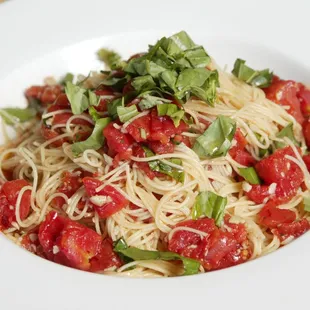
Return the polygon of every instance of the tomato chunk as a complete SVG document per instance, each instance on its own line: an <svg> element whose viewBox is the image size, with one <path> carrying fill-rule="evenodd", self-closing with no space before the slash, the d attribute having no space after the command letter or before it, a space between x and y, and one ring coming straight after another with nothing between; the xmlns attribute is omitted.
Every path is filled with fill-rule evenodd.
<svg viewBox="0 0 310 310"><path fill-rule="evenodd" d="M29 88L25 91L25 96L28 98L34 98L39 100L44 104L53 103L62 92L62 88L61 85L54 85L52 86L46 85L42 86L33 86Z"/></svg>
<svg viewBox="0 0 310 310"><path fill-rule="evenodd" d="M250 185L252 186L251 190L245 193L248 198L258 204L259 204L263 203L266 198L270 196L269 190L269 186L267 185Z"/></svg>
<svg viewBox="0 0 310 310"><path fill-rule="evenodd" d="M303 132L303 136L304 134L306 144L309 149L310 149L310 119L306 119L308 120L305 120L302 126Z"/></svg>
<svg viewBox="0 0 310 310"><path fill-rule="evenodd" d="M305 155L304 154L303 159L307 167L308 171L310 171L310 154L309 155Z"/></svg>
<svg viewBox="0 0 310 310"><path fill-rule="evenodd" d="M141 142L145 141L150 137L151 131L151 119L150 115L146 115L142 117L140 117L129 124L126 129L136 142Z"/></svg>
<svg viewBox="0 0 310 310"><path fill-rule="evenodd" d="M15 211L16 209L16 204L19 193L23 187L31 185L26 181L22 179L18 180L9 181L5 182L0 190L0 231L7 229L11 227L12 222L16 221ZM21 220L26 219L30 211L31 201L31 190L26 190L21 197L21 201L19 207L19 213Z"/></svg>
<svg viewBox="0 0 310 310"><path fill-rule="evenodd" d="M67 218L65 218L52 211L47 216L45 221L41 223L39 230L39 240L45 254L49 260L74 268L87 271L97 271L114 266L119 267L121 262L117 255L114 253L111 245L111 241L102 240L101 236L91 229Z"/></svg>
<svg viewBox="0 0 310 310"><path fill-rule="evenodd" d="M295 238L299 237L310 229L310 224L308 220L306 219L301 219L301 220L293 222L294 223L284 223L278 226L274 231L274 233L278 235L280 239L281 240L285 240L287 237L292 236Z"/></svg>
<svg viewBox="0 0 310 310"><path fill-rule="evenodd" d="M282 80L276 77L272 80L272 84L268 88L264 88L265 93L267 98L272 101L280 105L289 106L288 112L296 119L296 121L302 124L304 117L301 111L300 102L298 95L300 89L299 84L294 81L290 80Z"/></svg>
<svg viewBox="0 0 310 310"><path fill-rule="evenodd" d="M162 154L173 153L174 151L174 144L170 142L164 144L159 141L150 141L148 144L149 148L155 153L158 154Z"/></svg>
<svg viewBox="0 0 310 310"><path fill-rule="evenodd" d="M299 98L301 110L303 115L305 118L309 118L310 116L310 90L305 87L304 85L300 84L300 90L297 94L298 99Z"/></svg>
<svg viewBox="0 0 310 310"><path fill-rule="evenodd" d="M155 175L156 176L155 172L150 169L148 162L135 162L135 165L147 175L150 179L154 179ZM145 152L141 146L139 145L134 145L133 150L133 154L134 156L144 158L145 156Z"/></svg>
<svg viewBox="0 0 310 310"><path fill-rule="evenodd" d="M179 230L175 232L169 242L168 246L169 250L194 259L200 260L205 269L210 270L214 270L224 268L242 263L250 258L252 251L247 238L247 234L245 226L242 224L233 224L229 223L229 217L225 217L225 225L230 229L216 227L213 219L206 218L195 220L190 220L179 223L176 227L183 226L193 228L207 234L203 237L193 232L185 230Z"/></svg>
<svg viewBox="0 0 310 310"><path fill-rule="evenodd" d="M105 112L107 111L107 107L108 103L112 101L116 96L114 95L113 91L106 89L102 89L104 90L96 90L95 93L96 95L101 97L99 104L100 105L93 107L99 112Z"/></svg>
<svg viewBox="0 0 310 310"><path fill-rule="evenodd" d="M257 172L261 179L263 179L265 183L269 185L273 183L277 183L276 191L275 193L277 197L287 197L288 200L295 194L297 190L303 182L304 176L300 168L294 163L290 160L284 156L287 155L294 157L296 157L291 147L287 147L282 149L278 149L275 153L257 163L255 167Z"/></svg>
<svg viewBox="0 0 310 310"><path fill-rule="evenodd" d="M121 193L112 186L106 185L103 189L96 193L96 188L102 185L101 181L97 179L89 177L83 179L86 192L93 206L98 214L100 218L106 218L114 214L124 208L129 202Z"/></svg>
<svg viewBox="0 0 310 310"><path fill-rule="evenodd" d="M242 165L246 166L250 166L255 165L256 161L253 157L245 148L247 144L247 142L240 129L237 129L234 138L236 142L236 145L232 147L229 151L230 156L237 162Z"/></svg>

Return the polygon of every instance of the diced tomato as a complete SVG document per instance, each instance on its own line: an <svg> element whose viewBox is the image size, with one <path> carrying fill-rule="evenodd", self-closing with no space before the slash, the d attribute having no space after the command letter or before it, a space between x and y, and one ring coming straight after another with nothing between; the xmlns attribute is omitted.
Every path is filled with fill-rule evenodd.
<svg viewBox="0 0 310 310"><path fill-rule="evenodd" d="M53 103L62 92L62 88L61 85L55 85L51 86L46 85L42 86L33 86L27 89L24 95L28 98L35 98L39 100L44 104Z"/></svg>
<svg viewBox="0 0 310 310"><path fill-rule="evenodd" d="M296 157L291 147L287 147L285 148L276 150L275 153L257 163L255 167L257 172L261 179L263 179L265 183L269 185L273 183L277 184L275 196L280 197L287 197L288 199L292 197L303 182L304 176L300 168L294 163L290 160L284 156L287 155L294 157Z"/></svg>
<svg viewBox="0 0 310 310"><path fill-rule="evenodd" d="M272 200L266 203L266 204L258 214L259 222L263 225L269 228L274 228L278 227L279 224L291 223L296 220L296 215L293 211L284 209L281 209L277 207L280 204L277 202Z"/></svg>
<svg viewBox="0 0 310 310"><path fill-rule="evenodd" d="M237 129L234 138L236 141L236 145L232 147L229 151L230 156L237 162L242 165L246 166L250 166L255 165L256 161L253 157L245 148L246 144L247 146L247 141L240 130L241 129Z"/></svg>
<svg viewBox="0 0 310 310"><path fill-rule="evenodd" d="M41 223L39 230L39 241L48 259L60 264L87 271L96 271L114 266L118 267L122 264L110 245L110 241L102 240L101 236L91 229L67 218L65 218L52 211L47 216L45 221Z"/></svg>
<svg viewBox="0 0 310 310"><path fill-rule="evenodd" d="M264 202L265 198L269 197L270 195L269 190L269 186L267 185L250 185L252 186L251 190L245 193L248 198L258 204L260 204Z"/></svg>
<svg viewBox="0 0 310 310"><path fill-rule="evenodd" d="M54 130L53 130L44 124L42 124L41 129L41 133L44 139L48 141L49 140L53 139L59 136L61 134ZM54 147L58 147L62 146L63 143L66 142L66 139L62 138L57 140L50 144L53 145Z"/></svg>
<svg viewBox="0 0 310 310"><path fill-rule="evenodd" d="M136 142L141 142L145 141L150 137L151 129L151 119L150 115L146 115L142 117L140 117L129 124L126 129Z"/></svg>
<svg viewBox="0 0 310 310"><path fill-rule="evenodd" d="M125 207L129 203L127 199L117 190L113 186L107 185L101 190L97 193L95 189L102 185L101 181L97 179L89 177L85 177L83 181L85 188L88 197L97 197L98 202L95 202L94 199L91 201L97 213L100 218L106 218L116 213Z"/></svg>
<svg viewBox="0 0 310 310"><path fill-rule="evenodd" d="M184 143L187 147L191 148L192 147L191 142L189 137L182 135L175 135L175 137L173 139L173 143L177 144Z"/></svg>
<svg viewBox="0 0 310 310"><path fill-rule="evenodd" d="M290 80L282 80L275 78L272 83L268 88L264 88L264 91L268 99L280 105L286 106L290 107L288 111L301 125L304 120L304 117L301 111L300 102L298 98L299 84L294 81Z"/></svg>
<svg viewBox="0 0 310 310"><path fill-rule="evenodd" d="M70 103L68 99L66 94L65 93L61 93L57 98L54 104L55 105L56 105L62 108L63 109L71 108Z"/></svg>
<svg viewBox="0 0 310 310"><path fill-rule="evenodd" d="M180 121L180 125L177 127L175 127L173 122L170 117L166 116L158 116L156 109L153 109L151 113L151 135L149 140L158 141L159 141L164 144L169 142L170 138L176 134L180 134L185 131L188 130L188 126L184 121Z"/></svg>
<svg viewBox="0 0 310 310"><path fill-rule="evenodd" d="M302 123L303 134L305 138L306 146L307 144L308 149L310 149L310 118L306 120L305 120L303 124Z"/></svg>
<svg viewBox="0 0 310 310"><path fill-rule="evenodd" d="M111 123L107 125L108 126L104 128L103 133L107 141L107 145L108 145L110 151L116 153L123 153L127 151L133 149L131 148L133 141L132 137L128 134L126 134L122 133L119 129L117 129L113 126L114 122L111 122Z"/></svg>
<svg viewBox="0 0 310 310"><path fill-rule="evenodd" d="M12 222L16 220L15 212L17 199L20 191L23 187L31 185L27 181L17 179L19 180L8 181L3 184L0 190L0 231L7 229L11 226ZM31 190L27 190L23 193L19 207L19 213L21 220L26 219L30 211L31 201L30 203L31 197Z"/></svg>
<svg viewBox="0 0 310 310"><path fill-rule="evenodd" d="M155 175L154 171L151 170L149 166L148 162L135 162L135 163L139 169L143 171L150 179L154 179ZM133 154L134 156L144 158L145 156L145 152L141 146L139 145L134 145L133 148Z"/></svg>
<svg viewBox="0 0 310 310"><path fill-rule="evenodd" d="M292 236L295 238L299 237L310 229L310 224L308 220L304 218L298 221L296 221L292 223L285 223L278 225L276 229L272 231L277 234L280 239L281 240L285 240L287 237Z"/></svg>
<svg viewBox="0 0 310 310"><path fill-rule="evenodd" d="M57 124L66 124L70 117L74 116L73 115L72 113L60 113L62 114L57 114L54 116L52 124L54 125ZM79 118L74 118L71 123L74 124L78 125L91 126L91 123L86 120Z"/></svg>
<svg viewBox="0 0 310 310"><path fill-rule="evenodd" d="M98 112L106 112L107 110L107 104L113 100L116 97L112 90L104 89L102 90L96 90L95 93L98 96L102 96L102 99L101 97L100 101L99 105L94 107Z"/></svg>
<svg viewBox="0 0 310 310"><path fill-rule="evenodd" d="M309 118L310 116L310 90L305 87L304 85L300 84L300 89L298 93L297 92L297 97L299 98L301 110L302 113L305 118Z"/></svg>
<svg viewBox="0 0 310 310"><path fill-rule="evenodd" d="M41 257L46 258L46 256L40 243L38 236L39 230L39 226L36 226L36 227L32 229L28 232L22 237L21 245L27 250Z"/></svg>
<svg viewBox="0 0 310 310"><path fill-rule="evenodd" d="M303 159L307 167L308 171L310 171L310 154L306 155L305 156L304 154Z"/></svg>
<svg viewBox="0 0 310 310"><path fill-rule="evenodd" d="M174 144L170 142L164 144L159 141L150 141L148 144L149 148L155 153L158 154L162 154L173 153L174 151Z"/></svg>
<svg viewBox="0 0 310 310"><path fill-rule="evenodd" d="M127 82L123 88L123 92L122 90L123 95L124 95L132 91L134 91L134 89L131 83L132 82L131 80Z"/></svg>
<svg viewBox="0 0 310 310"><path fill-rule="evenodd" d="M242 263L250 258L252 251L247 238L247 233L244 224L233 224L229 223L229 217L225 217L225 225L229 227L229 231L224 228L217 228L214 223L213 219L206 218L195 220L197 221L191 220L179 223L177 227L183 226L190 227L208 234L201 239L200 235L186 230L180 230L175 232L169 242L168 247L170 251L176 252L184 256L199 260L207 270L212 270L224 268Z"/></svg>

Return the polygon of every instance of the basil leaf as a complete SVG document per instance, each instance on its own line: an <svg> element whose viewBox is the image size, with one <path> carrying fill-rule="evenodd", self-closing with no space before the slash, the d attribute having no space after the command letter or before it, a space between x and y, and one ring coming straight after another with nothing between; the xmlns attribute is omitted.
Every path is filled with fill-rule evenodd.
<svg viewBox="0 0 310 310"><path fill-rule="evenodd" d="M136 105L133 105L128 107L118 106L117 109L117 113L119 118L122 123L124 123L131 119L132 118L138 115L139 113L137 109Z"/></svg>
<svg viewBox="0 0 310 310"><path fill-rule="evenodd" d="M121 56L117 53L114 51L108 49L102 48L97 52L97 54L99 59L104 62L107 66L113 70L124 67L126 63L123 61L121 61Z"/></svg>
<svg viewBox="0 0 310 310"><path fill-rule="evenodd" d="M74 143L72 146L72 151L75 156L77 156L82 153L86 150L91 149L97 150L102 147L104 142L103 129L111 122L111 118L101 118L96 121L95 126L92 133L90 137L84 141Z"/></svg>
<svg viewBox="0 0 310 310"><path fill-rule="evenodd" d="M250 85L255 86L261 88L265 88L269 86L270 86L273 77L273 73L268 70L270 69L265 69L260 71L256 70L253 69L245 65L245 60L239 59L238 58L235 62L233 71L232 72L236 77Z"/></svg>
<svg viewBox="0 0 310 310"><path fill-rule="evenodd" d="M93 120L96 121L101 118L100 114L98 113L96 109L92 106L89 108L89 113Z"/></svg>
<svg viewBox="0 0 310 310"><path fill-rule="evenodd" d="M214 219L217 226L219 226L222 224L224 215L224 211L227 204L227 198L225 197L220 196L210 191L204 191L199 193L199 194L196 198L194 207L192 211L192 217L193 219L197 219L201 217L205 217L212 218Z"/></svg>
<svg viewBox="0 0 310 310"><path fill-rule="evenodd" d="M182 56L188 61L193 68L206 67L211 61L211 60L210 56L206 53L205 49L201 46L197 46L197 47L192 48L185 51Z"/></svg>
<svg viewBox="0 0 310 310"><path fill-rule="evenodd" d="M214 157L225 156L230 148L236 129L236 125L235 121L225 116L219 116L207 129L202 135L197 138L195 143L193 149L201 158Z"/></svg>
<svg viewBox="0 0 310 310"><path fill-rule="evenodd" d="M98 106L100 102L100 96L98 96L92 91L88 90L88 94L89 104L91 106Z"/></svg>
<svg viewBox="0 0 310 310"><path fill-rule="evenodd" d="M6 124L11 125L13 125L17 123L22 123L28 121L32 119L36 116L37 112L35 109L31 108L3 108L5 109L0 109L0 115Z"/></svg>
<svg viewBox="0 0 310 310"><path fill-rule="evenodd" d="M142 250L135 247L128 247L124 239L119 239L114 246L114 251L123 255L135 261L138 260L164 260L168 261L173 260L180 260L183 262L184 270L184 275L188 275L197 274L199 271L200 264L198 261L188 258L186 258L176 253L169 252Z"/></svg>
<svg viewBox="0 0 310 310"><path fill-rule="evenodd" d="M196 46L192 39L190 37L185 31L181 31L181 32L175 34L170 37L170 39L180 48L178 49L184 50L192 48Z"/></svg>
<svg viewBox="0 0 310 310"><path fill-rule="evenodd" d="M167 102L168 103L172 101L164 98L154 96L147 94L143 96L142 99L138 104L140 109L143 110L149 109L160 104L162 104L165 102Z"/></svg>
<svg viewBox="0 0 310 310"><path fill-rule="evenodd" d="M239 173L248 183L253 184L261 184L261 181L254 167L250 167L246 168L239 168Z"/></svg>
<svg viewBox="0 0 310 310"><path fill-rule="evenodd" d="M86 95L87 90L77 85L72 84L71 82L67 82L65 88L65 92L67 96L70 103L73 114L80 114L87 110L89 106L89 101Z"/></svg>
<svg viewBox="0 0 310 310"><path fill-rule="evenodd" d="M159 160L148 161L149 166L152 171L160 172L167 175L171 177L179 182L183 183L184 181L185 175L183 170L180 170L165 163ZM146 157L151 157L155 155L150 149L144 146L143 147ZM167 160L177 165L182 166L182 159L172 158L172 159Z"/></svg>
<svg viewBox="0 0 310 310"><path fill-rule="evenodd" d="M143 91L154 89L152 88L156 88L156 85L153 79L150 75L145 75L147 76L142 76L134 78L131 84L138 93L145 92Z"/></svg>
<svg viewBox="0 0 310 310"><path fill-rule="evenodd" d="M284 128L276 135L278 138L282 138L286 137L290 139L296 146L300 146L300 144L296 139L294 135L293 128L293 123L291 123ZM280 148L284 148L286 145L286 143L282 142L275 141L275 146L277 149Z"/></svg>
<svg viewBox="0 0 310 310"><path fill-rule="evenodd" d="M303 198L304 208L305 211L310 212L310 197L308 196Z"/></svg>
<svg viewBox="0 0 310 310"><path fill-rule="evenodd" d="M167 115L168 116L173 120L175 127L177 127L180 125L180 121L183 117L185 113L184 110L179 109L176 104L160 104L162 105L157 105L157 111L159 116L163 116Z"/></svg>
<svg viewBox="0 0 310 310"><path fill-rule="evenodd" d="M69 82L73 83L74 75L71 73L67 73L60 81L59 83L62 85L66 85L67 82Z"/></svg>
<svg viewBox="0 0 310 310"><path fill-rule="evenodd" d="M116 119L118 115L117 110L118 107L123 106L124 106L124 97L120 97L113 100L112 102L108 103L107 107L108 109L108 113L111 118Z"/></svg>

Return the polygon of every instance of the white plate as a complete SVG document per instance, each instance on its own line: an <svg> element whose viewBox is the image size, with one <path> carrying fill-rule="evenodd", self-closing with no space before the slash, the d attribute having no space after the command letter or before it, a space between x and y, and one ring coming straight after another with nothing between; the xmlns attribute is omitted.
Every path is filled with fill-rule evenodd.
<svg viewBox="0 0 310 310"><path fill-rule="evenodd" d="M94 54L97 48L103 46L114 48L126 56L145 49L147 45L162 36L184 29L192 35L196 42L203 44L220 65L232 64L236 57L246 58L252 66L271 68L284 77L310 82L309 65L309 43L306 24L310 5L309 1L295 1L294 7L287 7L280 2L260 1L161 1L110 1L106 3L98 0L70 1L56 0L50 1L29 0L8 2L0 5L0 106L24 104L22 90L29 85L40 82L44 76L53 74L59 76L68 71L87 73L90 68L95 69L99 66ZM310 251L310 233L273 254L239 266L198 276L166 279L130 279L103 276L74 270L45 261L19 248L0 234L0 308L8 310L102 309L112 306L117 309L186 309L190 308L237 309L288 309L305 307L308 290Z"/></svg>

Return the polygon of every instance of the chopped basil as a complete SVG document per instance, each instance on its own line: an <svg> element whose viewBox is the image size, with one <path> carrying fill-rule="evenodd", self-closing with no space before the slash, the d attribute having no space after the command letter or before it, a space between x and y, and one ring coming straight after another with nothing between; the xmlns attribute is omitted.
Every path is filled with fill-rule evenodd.
<svg viewBox="0 0 310 310"><path fill-rule="evenodd" d="M159 104L161 105L157 105L157 111L159 116L163 116L167 115L168 116L173 120L175 127L177 127L180 125L180 121L183 117L185 113L184 110L179 109L176 104Z"/></svg>
<svg viewBox="0 0 310 310"><path fill-rule="evenodd" d="M0 109L0 115L6 124L11 125L13 125L17 123L22 123L28 121L32 119L36 116L37 112L36 109L27 107L29 108L6 108Z"/></svg>
<svg viewBox="0 0 310 310"><path fill-rule="evenodd" d="M98 58L106 64L109 68L113 70L118 68L122 68L125 64L125 62L123 61L121 61L121 56L117 53L114 51L108 49L102 48L97 52Z"/></svg>
<svg viewBox="0 0 310 310"><path fill-rule="evenodd" d="M308 196L307 196L303 198L304 208L305 211L310 212L310 197Z"/></svg>
<svg viewBox="0 0 310 310"><path fill-rule="evenodd" d="M67 96L70 103L73 114L80 114L82 113L90 107L88 106L98 106L100 101L100 97L90 90L85 89L78 85L76 85L71 82L67 82L65 88L65 92Z"/></svg>
<svg viewBox="0 0 310 310"><path fill-rule="evenodd" d="M145 75L147 76L141 76L134 78L131 84L138 93L144 92L151 89L156 88L156 85L153 79L150 75Z"/></svg>
<svg viewBox="0 0 310 310"><path fill-rule="evenodd" d="M114 247L114 251L122 255L122 257L127 257L134 261L139 260L164 260L168 261L173 260L181 260L183 264L184 268L184 275L188 275L197 274L199 271L200 264L198 261L188 258L186 258L176 253L169 252L142 250L135 247L128 247L124 239L122 238L115 242Z"/></svg>
<svg viewBox="0 0 310 310"><path fill-rule="evenodd" d="M223 221L225 207L227 204L227 198L225 197L220 196L210 191L204 191L199 193L199 194L196 198L194 207L192 211L192 217L193 219L197 219L201 217L207 217L212 218L214 219L217 226L221 225Z"/></svg>
<svg viewBox="0 0 310 310"><path fill-rule="evenodd" d="M77 156L82 153L86 150L88 149L92 149L97 150L103 146L104 138L102 130L111 122L111 118L101 118L96 121L95 126L92 133L90 137L84 141L74 143L72 146L72 151L75 156Z"/></svg>
<svg viewBox="0 0 310 310"><path fill-rule="evenodd" d="M148 162L150 169L153 171L159 172L167 175L171 177L179 182L183 183L185 175L183 170L180 170L174 167L159 160L154 160ZM182 166L182 159L173 158L168 160L166 161L168 161L179 166ZM151 157L156 155L149 149L150 148L145 147L143 147L146 157Z"/></svg>
<svg viewBox="0 0 310 310"><path fill-rule="evenodd" d="M250 85L255 86L261 88L265 88L271 85L273 74L269 69L260 70L262 71L255 70L245 65L245 60L240 59L238 58L235 62L233 71L232 72L236 77Z"/></svg>
<svg viewBox="0 0 310 310"><path fill-rule="evenodd" d="M89 113L93 120L96 121L101 118L101 117L97 111L92 105L89 109Z"/></svg>
<svg viewBox="0 0 310 310"><path fill-rule="evenodd" d="M67 73L60 81L59 83L62 85L66 85L67 82L69 82L73 83L74 75L71 73Z"/></svg>
<svg viewBox="0 0 310 310"><path fill-rule="evenodd" d="M138 104L141 110L144 110L149 109L160 104L163 104L164 102L169 103L172 101L164 98L154 96L147 94L146 94L141 97L142 99Z"/></svg>
<svg viewBox="0 0 310 310"><path fill-rule="evenodd" d="M253 184L261 184L261 181L254 167L250 167L246 168L239 168L239 173L248 183Z"/></svg>
<svg viewBox="0 0 310 310"><path fill-rule="evenodd" d="M124 103L125 99L124 97L120 97L113 100L112 102L108 103L107 107L108 109L108 113L111 118L116 119L118 115L117 110L118 107L124 107Z"/></svg>
<svg viewBox="0 0 310 310"><path fill-rule="evenodd" d="M286 137L290 139L296 146L300 146L300 144L296 139L294 135L293 128L293 123L291 123L285 127L276 135L278 138L282 138ZM277 149L282 148L283 148L287 145L283 142L281 142L275 141L275 146Z"/></svg>
<svg viewBox="0 0 310 310"><path fill-rule="evenodd" d="M230 148L236 129L236 125L235 121L225 116L219 116L207 129L202 135L197 138L195 143L193 149L201 158L214 157L225 156Z"/></svg>
<svg viewBox="0 0 310 310"><path fill-rule="evenodd" d="M117 109L117 113L119 118L122 123L124 123L128 121L132 118L138 115L139 113L137 109L136 105L133 105L128 107L118 106Z"/></svg>

